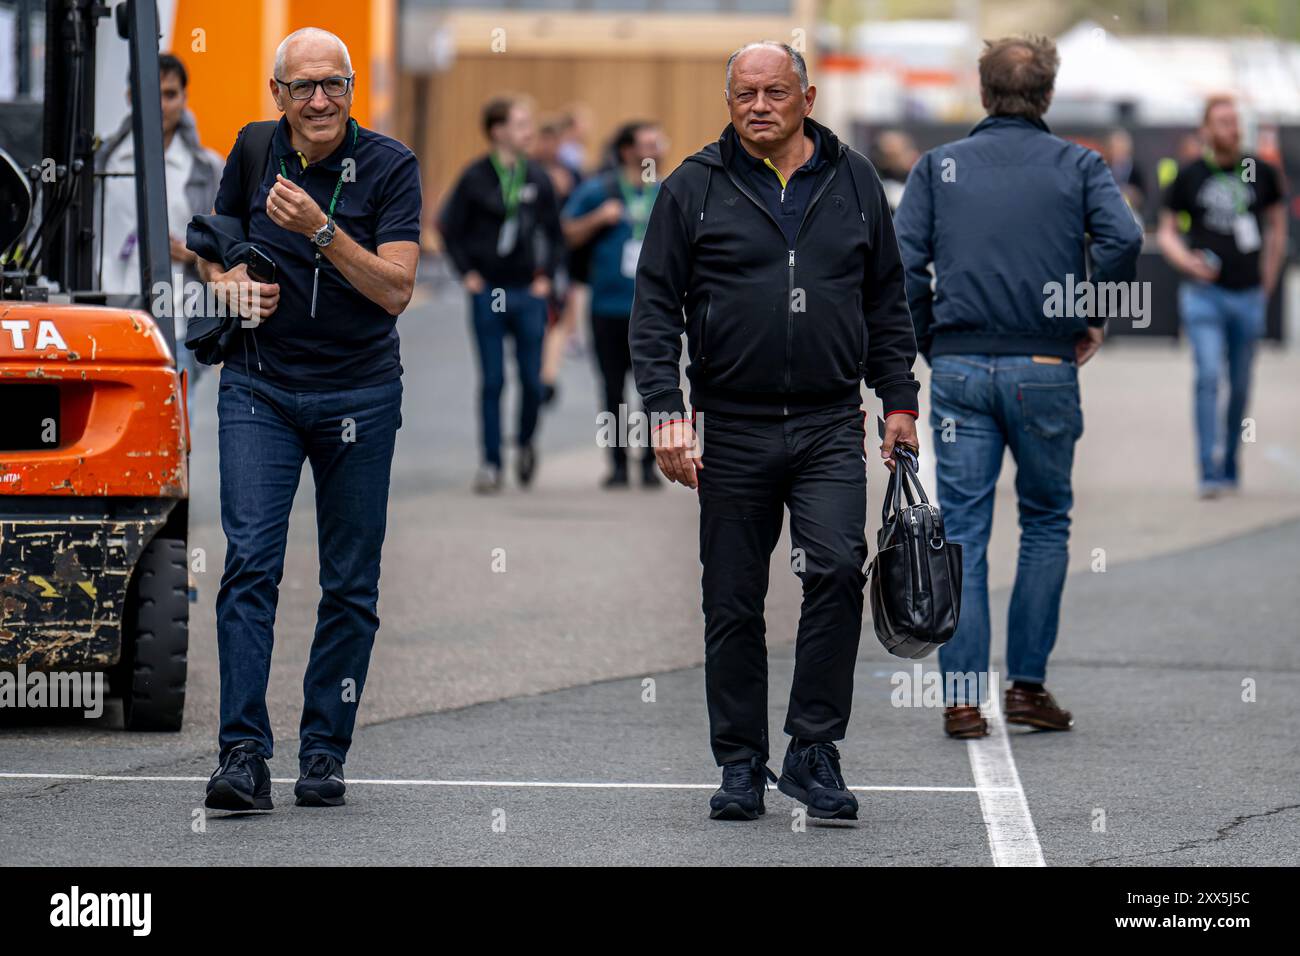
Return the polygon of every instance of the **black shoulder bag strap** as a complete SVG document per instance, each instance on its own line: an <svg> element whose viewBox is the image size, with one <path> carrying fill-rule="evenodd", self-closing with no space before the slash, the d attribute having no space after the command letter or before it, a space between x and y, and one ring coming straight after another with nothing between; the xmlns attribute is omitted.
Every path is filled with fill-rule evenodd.
<svg viewBox="0 0 1300 956"><path fill-rule="evenodd" d="M241 215L247 235L251 213L251 204L264 175L269 158L274 135L278 121L256 121L247 125L239 141L238 161L240 192L245 201Z"/></svg>

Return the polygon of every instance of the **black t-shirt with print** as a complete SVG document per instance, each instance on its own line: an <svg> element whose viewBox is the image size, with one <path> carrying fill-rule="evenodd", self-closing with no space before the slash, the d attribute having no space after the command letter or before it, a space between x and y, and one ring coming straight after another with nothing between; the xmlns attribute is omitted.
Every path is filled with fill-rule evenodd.
<svg viewBox="0 0 1300 956"><path fill-rule="evenodd" d="M1190 229L1187 234L1189 246L1195 250L1209 250L1223 263L1216 285L1231 289L1251 288L1260 285L1259 247L1245 253L1239 247L1235 220L1240 213L1254 217L1259 236L1265 232L1261 213L1282 199L1279 176L1273 167L1253 157L1243 157L1237 166L1224 170L1200 158L1182 168L1166 193L1164 205L1175 213L1186 212L1190 215Z"/></svg>

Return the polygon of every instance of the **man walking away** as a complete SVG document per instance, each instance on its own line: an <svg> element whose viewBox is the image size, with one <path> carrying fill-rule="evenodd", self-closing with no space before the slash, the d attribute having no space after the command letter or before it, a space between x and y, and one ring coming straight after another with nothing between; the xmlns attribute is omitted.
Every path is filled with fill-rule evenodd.
<svg viewBox="0 0 1300 956"><path fill-rule="evenodd" d="M516 466L520 486L530 486L538 461L533 441L542 399L541 366L549 296L564 249L554 190L545 169L528 157L536 133L532 105L523 98L499 97L487 102L482 115L483 131L490 144L489 153L469 165L452 190L438 223L446 248L470 296L471 319L480 363L480 416L482 463L473 483L476 493L494 493L502 490L501 397L504 386L504 341L507 334L514 339L521 391Z"/></svg>
<svg viewBox="0 0 1300 956"><path fill-rule="evenodd" d="M392 458L401 416L401 368L396 321L413 292L419 249L420 188L418 160L403 144L365 128L350 118L355 78L347 49L337 36L314 27L291 33L278 47L269 89L283 116L275 126L245 126L225 167L215 209L248 222L248 237L276 262L275 283L251 283L246 264L223 272L218 264L200 263L207 281L251 287L258 294L250 317L260 326L240 332L245 340L224 362L218 393L220 505L228 549L216 608L221 690L220 765L209 782L206 806L226 810L270 809L271 727L266 704L275 617L290 514L304 459L309 460L315 481L321 596L306 674L295 795L300 805L332 806L344 803L344 769L379 621L376 607ZM260 135L252 182L242 182L241 156Z"/></svg>
<svg viewBox="0 0 1300 956"><path fill-rule="evenodd" d="M619 166L590 178L580 186L564 210L562 224L567 242L574 248L588 246L592 341L603 388L603 411L617 418L624 401L625 381L632 367L628 336L635 284L636 268L652 208L658 192L658 165L662 160L662 132L656 124L641 121L624 124L612 142ZM612 470L604 482L605 488L625 488L629 485L627 453L621 438L610 446ZM658 467L649 447L641 459L642 484L647 487L659 487Z"/></svg>
<svg viewBox="0 0 1300 956"><path fill-rule="evenodd" d="M1006 720L1046 729L1068 730L1074 720L1044 688L1048 658L1057 637L1060 601L1067 567L1074 448L1083 428L1077 369L1100 347L1105 319L1049 307L1050 288L1132 279L1143 236L1100 155L1052 135L1042 118L1050 102L1059 59L1052 41L1031 36L989 42L979 62L982 101L988 115L966 138L927 152L912 170L896 219L917 343L932 367L930 421L934 430L938 497L949 539L963 546L963 589L959 627L939 651L945 682L944 730L952 737L985 736L989 729L979 710L981 687L987 688L990 646L987 552L998 474L1007 447L1015 460L1021 539L1007 634ZM1091 236L1092 271L1087 272L1085 236Z"/></svg>
<svg viewBox="0 0 1300 956"><path fill-rule="evenodd" d="M1202 132L1207 147L1205 155L1184 166L1166 192L1158 226L1158 242L1166 260L1185 277L1179 289L1179 309L1195 358L1194 416L1199 462L1199 489L1203 499L1238 489L1240 436L1249 397L1256 343L1264 332L1268 300L1275 290L1282 268L1286 245L1286 214L1280 177L1272 166L1242 152L1238 109L1230 97L1211 98L1205 109ZM1219 408L1220 389L1225 376L1228 384L1226 415Z"/></svg>
<svg viewBox="0 0 1300 956"><path fill-rule="evenodd" d="M689 158L661 184L642 249L630 333L636 384L653 422L656 459L667 477L698 491L706 656L706 687L713 755L723 769L721 786L710 800L710 815L722 819L753 819L763 812L769 750L764 606L771 558L788 507L793 569L802 580L803 595L785 732L791 737L778 786L820 818L856 819L858 802L844 783L836 743L847 734L863 608L866 468L862 382L877 392L887 417L882 456L890 461L896 442L914 447L918 384L911 372L916 347L903 289L903 272L883 188L871 163L810 117L816 94L802 56L788 45L767 41L744 46L728 60L724 92L731 120L718 139ZM678 373L683 329L687 338L693 416L687 414Z"/></svg>

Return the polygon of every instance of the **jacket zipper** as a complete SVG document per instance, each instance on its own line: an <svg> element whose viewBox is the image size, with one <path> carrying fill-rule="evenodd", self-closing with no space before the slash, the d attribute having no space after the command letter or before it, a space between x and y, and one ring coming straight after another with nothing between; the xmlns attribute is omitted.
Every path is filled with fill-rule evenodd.
<svg viewBox="0 0 1300 956"><path fill-rule="evenodd" d="M787 329L786 353L784 375L784 388L786 395L790 393L793 332L793 305L795 249L791 247L788 251ZM795 235L795 245L813 207L835 177L839 161L843 154L842 148L808 203ZM766 214L784 238L784 232L776 219L764 205L732 174L731 170L724 165L724 169L733 185L755 205ZM783 408L783 414L789 415L789 408L787 403ZM784 187L781 199L784 200Z"/></svg>

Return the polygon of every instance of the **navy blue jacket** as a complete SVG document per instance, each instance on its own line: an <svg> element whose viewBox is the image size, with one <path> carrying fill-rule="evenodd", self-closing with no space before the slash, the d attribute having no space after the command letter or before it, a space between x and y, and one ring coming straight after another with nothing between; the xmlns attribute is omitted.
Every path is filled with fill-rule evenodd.
<svg viewBox="0 0 1300 956"><path fill-rule="evenodd" d="M1133 280L1143 232L1126 206L1108 167L1096 152L1052 135L1044 123L1021 117L992 116L979 123L966 138L924 153L912 171L894 223L906 273L906 289L919 350L927 357L943 353L1042 354L1073 358L1075 341L1089 324L1103 325L1103 318L1047 314L1048 283L1125 282ZM1085 239L1091 238L1091 272L1087 270Z"/></svg>

